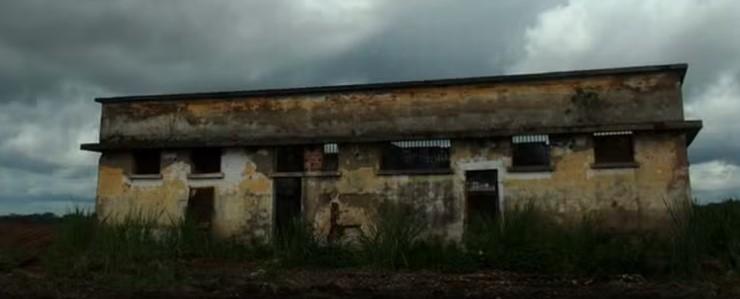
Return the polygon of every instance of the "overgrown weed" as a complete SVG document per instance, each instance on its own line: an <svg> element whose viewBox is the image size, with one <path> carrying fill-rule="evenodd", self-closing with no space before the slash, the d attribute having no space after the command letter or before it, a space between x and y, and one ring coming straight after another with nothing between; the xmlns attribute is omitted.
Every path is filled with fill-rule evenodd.
<svg viewBox="0 0 740 299"><path fill-rule="evenodd" d="M327 242L306 222L297 220L285 227L269 242L249 243L235 239L213 238L209 232L188 221L181 221L163 227L152 217L139 213L115 223L96 219L95 215L84 211L76 211L64 217L59 227L58 237L44 260L50 270L70 277L99 279L112 275L125 275L124 284L146 286L176 281L181 275L183 262L195 259L211 259L223 261L277 261L276 267L360 267L389 270L410 269L426 269L442 271L472 271L480 269L500 269L549 273L606 274L638 273L646 275L667 275L696 276L718 271L736 273L740 267L740 201L702 206L694 205L685 216L678 217L670 230L657 232L617 233L600 229L600 220L594 217L562 225L532 205L506 211L505 218L474 220L467 224L463 242L457 242L430 234L425 220L410 206L388 202L380 205L374 225L366 227L357 239L350 242Z"/></svg>

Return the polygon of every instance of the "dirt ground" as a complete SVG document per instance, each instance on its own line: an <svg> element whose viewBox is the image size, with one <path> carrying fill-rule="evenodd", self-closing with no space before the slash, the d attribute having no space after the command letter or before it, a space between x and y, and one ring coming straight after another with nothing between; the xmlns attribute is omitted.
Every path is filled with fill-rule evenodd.
<svg viewBox="0 0 740 299"><path fill-rule="evenodd" d="M231 263L203 260L187 262L187 280L162 289L148 290L96 284L88 281L74 280L60 280L49 276L40 265L38 255L53 241L53 230L50 224L24 223L0 223L0 248L20 248L24 259L14 268L0 271L0 298L244 298L496 298L740 298L740 281L727 279L715 279L711 281L669 281L649 280L639 275L628 274L598 277L575 277L499 271L482 271L471 273L405 272L383 272L354 269L328 270L294 269L266 269L257 263Z"/></svg>

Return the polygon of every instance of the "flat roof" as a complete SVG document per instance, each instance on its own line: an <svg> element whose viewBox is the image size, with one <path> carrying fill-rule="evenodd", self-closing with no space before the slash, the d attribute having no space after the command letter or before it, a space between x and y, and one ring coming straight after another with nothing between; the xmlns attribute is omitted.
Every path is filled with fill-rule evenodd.
<svg viewBox="0 0 740 299"><path fill-rule="evenodd" d="M126 96L96 98L95 101L99 103L112 103L142 101L165 101L213 99L241 98L259 96L280 96L337 92L366 91L418 87L434 87L490 83L531 81L554 80L610 75L630 74L664 72L679 72L682 83L689 66L685 63L672 64L583 70L526 74L488 76L446 79L359 84L324 86L270 89L212 92L192 93Z"/></svg>

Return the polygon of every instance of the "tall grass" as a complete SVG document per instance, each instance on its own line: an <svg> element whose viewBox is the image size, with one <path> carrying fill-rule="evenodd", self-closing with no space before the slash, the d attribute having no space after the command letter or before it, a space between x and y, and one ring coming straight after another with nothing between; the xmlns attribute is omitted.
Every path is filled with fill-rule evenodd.
<svg viewBox="0 0 740 299"><path fill-rule="evenodd" d="M682 217L675 216L672 234L672 271L679 273L686 273L701 274L708 271L740 271L740 201L734 200L728 200L721 203L715 203L692 208Z"/></svg>
<svg viewBox="0 0 740 299"><path fill-rule="evenodd" d="M304 221L303 219L297 218L281 228L272 241L272 255L279 261L282 266L292 267L301 266L340 266L343 262L343 255L339 247L331 246L328 244L322 244L312 226Z"/></svg>
<svg viewBox="0 0 740 299"><path fill-rule="evenodd" d="M268 244L250 244L232 239L217 239L190 222L180 222L164 227L157 225L154 219L138 215L114 224L96 220L93 214L78 212L63 217L57 239L45 260L50 269L66 275L88 278L122 273L131 277L147 277L146 283L176 281L185 261L204 258L231 261L267 261L281 267L368 267L376 269L428 269L448 271L467 271L479 269L499 269L559 273L616 274L624 273L694 275L740 270L740 202L727 202L722 204L693 207L684 217L677 217L671 230L665 231L620 234L601 230L598 218L587 218L577 223L559 224L532 205L507 211L505 219L485 219L468 224L463 242L452 242L430 234L425 220L409 206L387 203L380 206L376 220L353 242L324 242L310 224L297 220L287 226Z"/></svg>
<svg viewBox="0 0 740 299"><path fill-rule="evenodd" d="M377 216L373 224L364 232L359 236L359 257L367 264L380 267L396 269L403 267L409 267L412 251L424 229L423 223L420 214L413 211L411 207L404 205L387 202L383 202L379 207Z"/></svg>
<svg viewBox="0 0 740 299"><path fill-rule="evenodd" d="M584 272L588 273L613 272L621 273L628 272L650 272L648 260L651 251L660 247L657 237L654 233L634 234L624 234L610 233L599 229L599 223L597 219L585 218L579 222L568 224L559 224L543 212L530 205L506 212L505 220L484 220L471 223L465 238L466 248L470 251L476 253L481 264L489 267L516 270L544 272Z"/></svg>
<svg viewBox="0 0 740 299"><path fill-rule="evenodd" d="M255 248L233 239L219 239L211 237L210 233L187 221L177 222L167 226L160 226L154 217L147 217L139 213L127 217L120 222L112 223L97 220L94 214L79 210L63 217L58 229L56 240L44 258L44 263L53 273L73 278L96 279L106 279L112 276L127 276L128 280L115 279L112 281L123 282L128 286L132 284L146 286L175 281L183 268L183 261L204 258L224 260L238 260L246 258L255 253Z"/></svg>

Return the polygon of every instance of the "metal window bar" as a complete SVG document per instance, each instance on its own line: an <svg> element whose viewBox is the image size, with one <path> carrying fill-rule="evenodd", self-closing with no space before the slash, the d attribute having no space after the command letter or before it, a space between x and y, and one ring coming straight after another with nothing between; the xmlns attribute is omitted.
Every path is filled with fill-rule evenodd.
<svg viewBox="0 0 740 299"><path fill-rule="evenodd" d="M335 143L326 143L328 144L324 144L323 149L324 154L337 154L338 152L338 145Z"/></svg>
<svg viewBox="0 0 740 299"><path fill-rule="evenodd" d="M549 135L543 134L537 134L535 135L518 135L512 136L512 143L516 144L533 143L544 143L549 146Z"/></svg>
<svg viewBox="0 0 740 299"><path fill-rule="evenodd" d="M631 131L605 131L603 132L596 132L592 135L595 136L610 136L627 135L631 135L634 133Z"/></svg>
<svg viewBox="0 0 740 299"><path fill-rule="evenodd" d="M390 143L393 145L402 148L428 148L435 147L446 148L450 148L451 144L449 139L438 139L434 140L418 140L396 141Z"/></svg>
<svg viewBox="0 0 740 299"><path fill-rule="evenodd" d="M449 168L450 152L451 142L447 139L438 139L436 140L409 140L395 141L388 143L384 150L381 164L381 168L391 170L414 170L437 169L445 169Z"/></svg>

